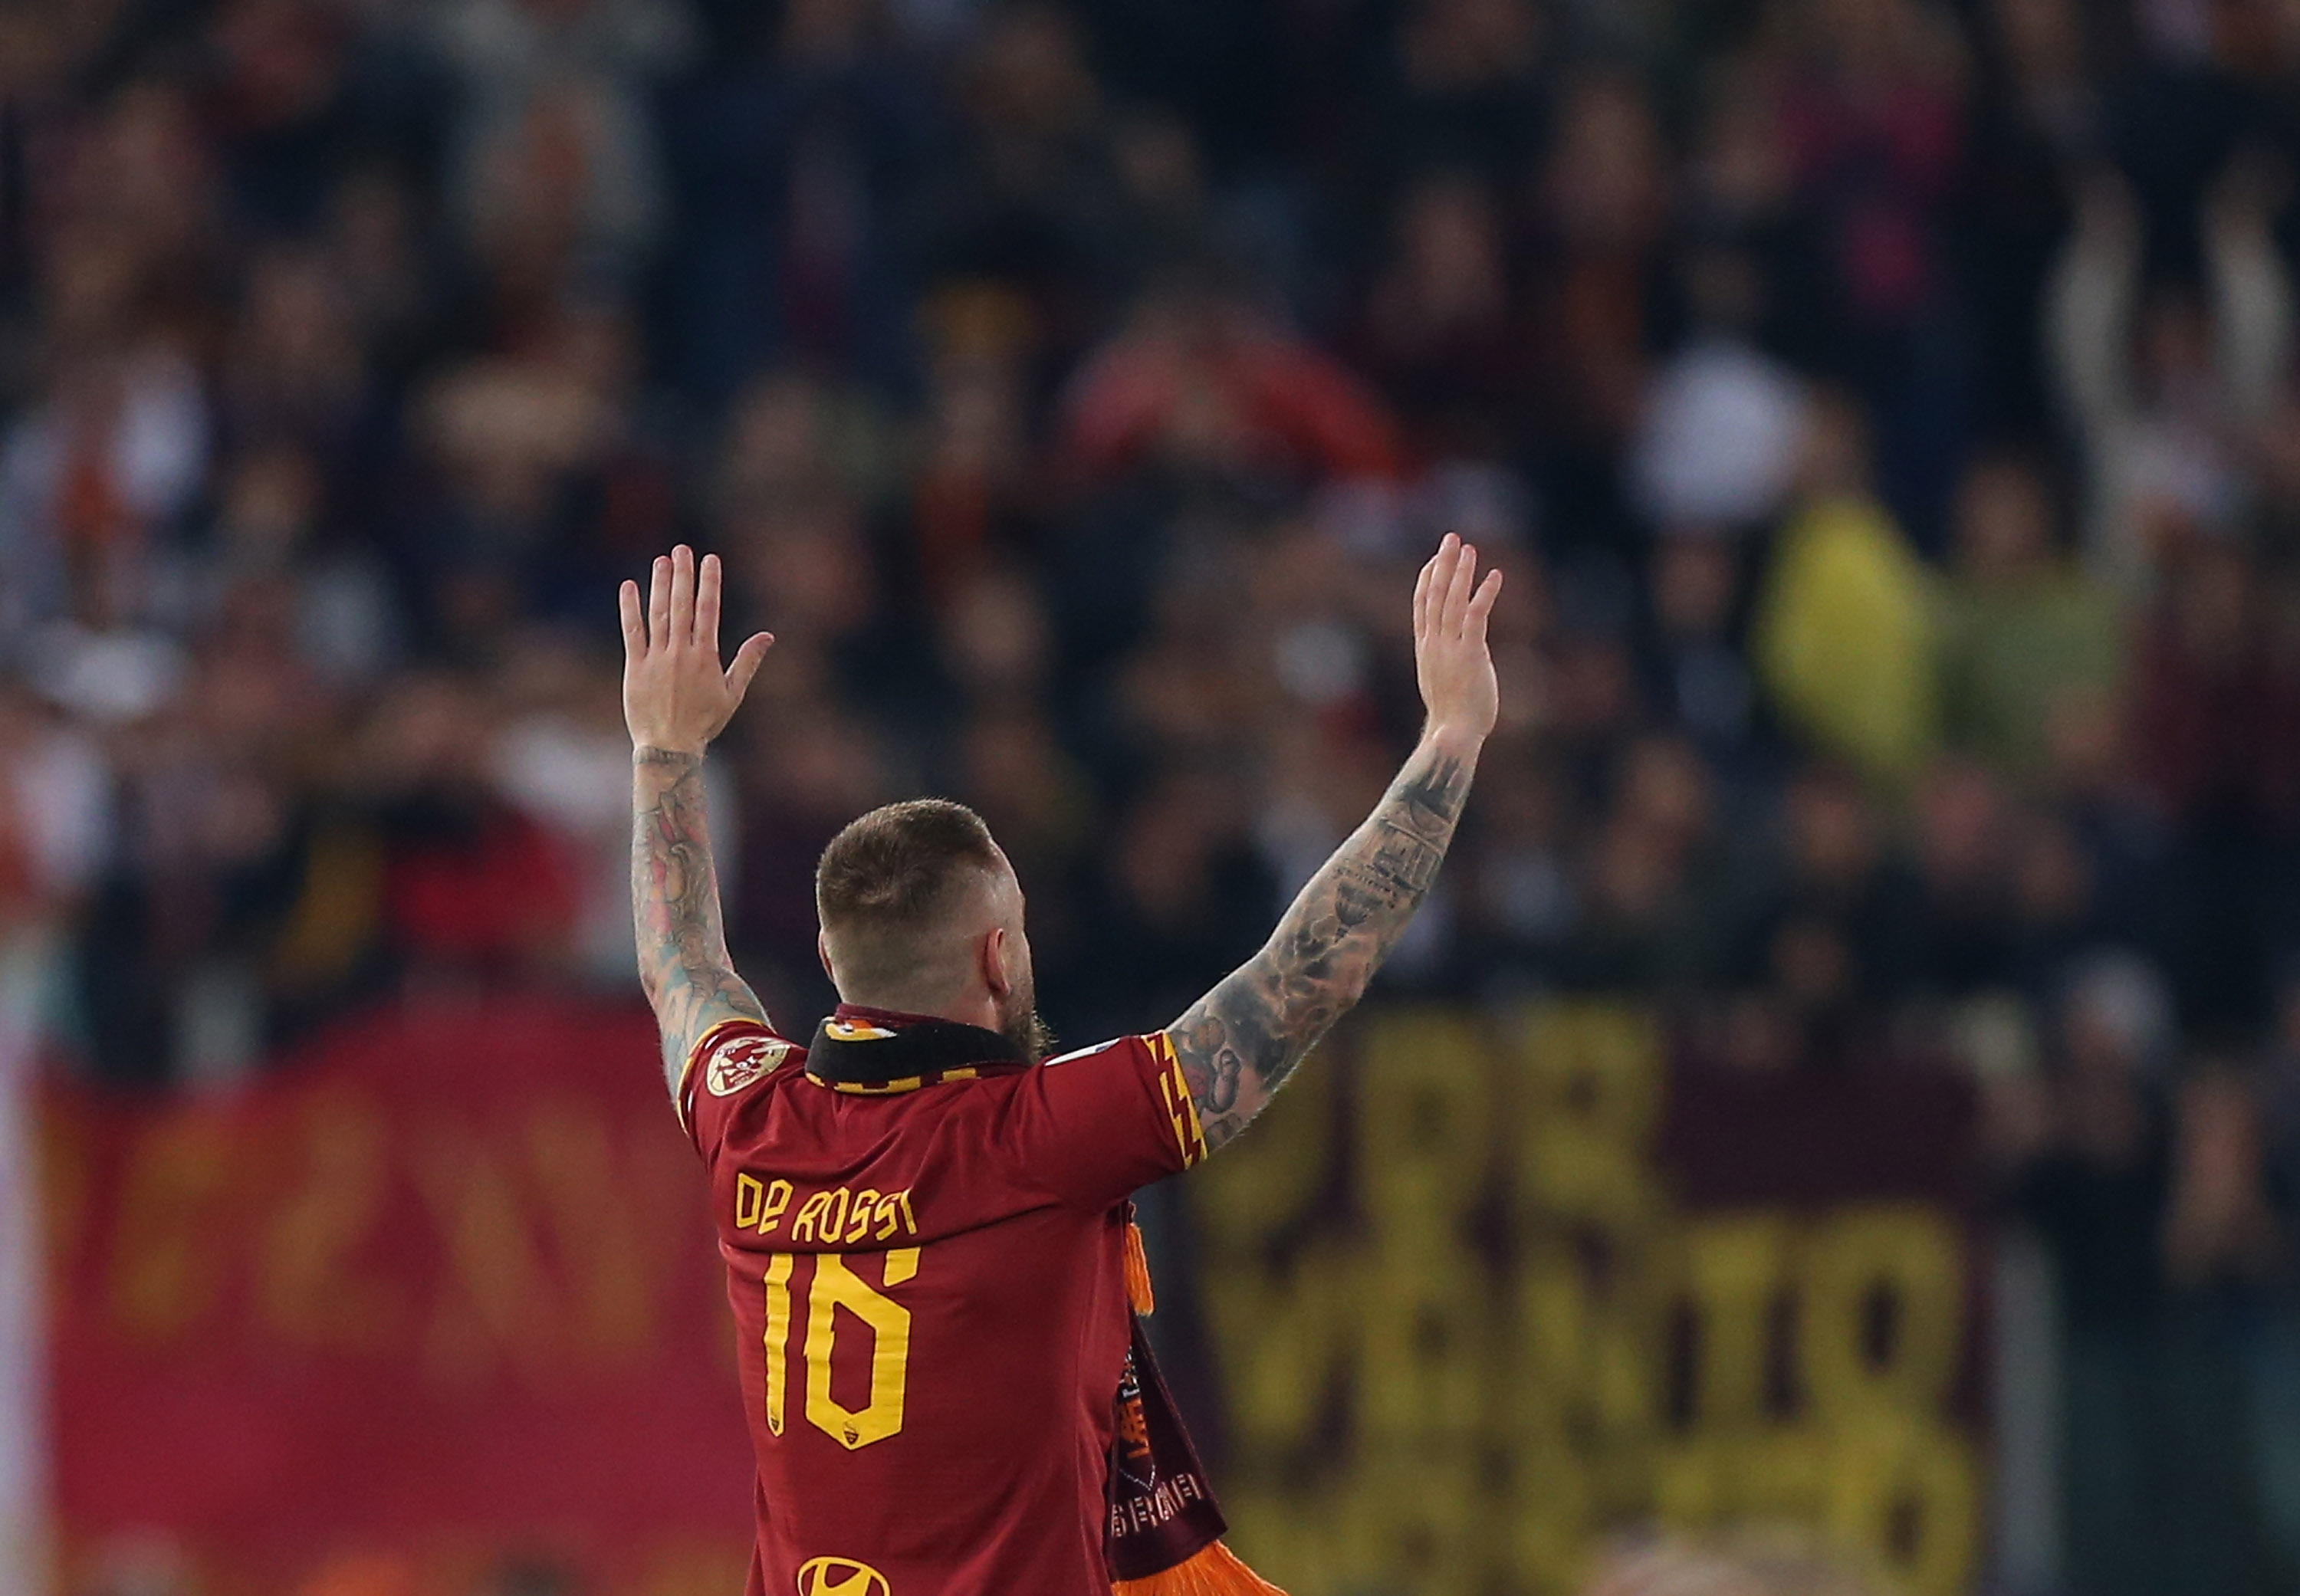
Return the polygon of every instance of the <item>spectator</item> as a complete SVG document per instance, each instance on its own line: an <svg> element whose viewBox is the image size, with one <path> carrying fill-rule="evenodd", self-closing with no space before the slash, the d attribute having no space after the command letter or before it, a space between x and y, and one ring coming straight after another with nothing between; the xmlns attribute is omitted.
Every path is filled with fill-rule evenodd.
<svg viewBox="0 0 2300 1596"><path fill-rule="evenodd" d="M1027 343L1034 331L1020 299L997 289L949 289L936 307L939 345L930 369L925 432L911 505L912 535L928 602L944 603L955 586L984 561L1035 553L1043 542L1049 505L1033 471L1038 462L1024 388Z"/></svg>
<svg viewBox="0 0 2300 1596"><path fill-rule="evenodd" d="M240 212L268 231L292 233L310 228L327 204L333 179L345 165L383 150L412 158L436 137L427 72L385 32L362 35L321 9L272 0L238 0L216 8L209 28L205 117L231 196ZM395 87L419 108L413 116L395 115Z"/></svg>
<svg viewBox="0 0 2300 1596"><path fill-rule="evenodd" d="M1622 763L1614 802L1586 863L1578 895L1583 911L1564 964L1569 979L1597 990L1647 990L1664 999L1681 999L1715 960L1711 918L1717 898L1717 861L1712 849L1713 797L1710 771L1696 749L1674 737L1650 737L1630 746Z"/></svg>
<svg viewBox="0 0 2300 1596"><path fill-rule="evenodd" d="M1911 987L1914 956L1910 936L1916 888L1907 871L1889 855L1879 821L1856 778L1841 768L1815 763L1796 774L1781 798L1781 828L1770 858L1742 862L1717 954L1712 984L1754 993L1781 985L1810 1008L1826 1000L1833 1024L1845 1025L1854 999L1873 1010Z"/></svg>
<svg viewBox="0 0 2300 1596"><path fill-rule="evenodd" d="M1914 860L1918 886L1911 977L1928 995L1967 997L2004 982L2012 968L2012 856L2009 851L2013 834L1999 786L1978 767L1944 761L1930 770L1916 795Z"/></svg>
<svg viewBox="0 0 2300 1596"><path fill-rule="evenodd" d="M1467 175L1431 174L1408 187L1395 214L1393 254L1366 295L1352 339L1361 363L1396 403L1418 452L1429 458L1508 459L1525 446L1525 396L1538 363L1537 347L1512 295L1498 207L1484 185Z"/></svg>
<svg viewBox="0 0 2300 1596"><path fill-rule="evenodd" d="M1954 567L1946 589L1942 644L1942 711L1945 743L2011 780L2034 781L2046 766L2048 728L2072 707L2108 701L2121 687L2122 638L2109 595L2055 553L2053 511L2043 483L2027 463L2009 458L1983 461L1969 470L1955 503Z"/></svg>
<svg viewBox="0 0 2300 1596"><path fill-rule="evenodd" d="M0 921L12 929L43 911L71 907L84 894L104 864L109 819L105 766L96 741L46 705L19 690L0 688Z"/></svg>
<svg viewBox="0 0 2300 1596"><path fill-rule="evenodd" d="M1654 377L1646 397L1639 436L1633 445L1631 490L1638 507L1650 521L1667 529L1706 526L1737 532L1771 520L1793 487L1807 428L1806 396L1796 377L1753 341L1762 314L1760 269L1749 252L1715 245L1696 253L1687 263L1688 297L1695 322L1694 333Z"/></svg>
<svg viewBox="0 0 2300 1596"><path fill-rule="evenodd" d="M1421 0L1404 12L1389 60L1393 64L1375 161L1396 162L1400 174L1442 165L1474 172L1491 181L1506 182L1524 170L1539 131L1551 27L1540 0Z"/></svg>
<svg viewBox="0 0 2300 1596"><path fill-rule="evenodd" d="M34 623L68 619L100 633L144 619L149 608L154 557L203 487L210 443L210 415L196 374L177 349L155 340L82 354L62 373L45 402L17 420L0 446L0 625L19 632Z"/></svg>
<svg viewBox="0 0 2300 1596"><path fill-rule="evenodd" d="M1781 534L1760 599L1753 646L1760 677L1783 719L1822 751L1852 762L1877 779L1904 782L1917 775L1937 744L1937 638L1932 575L1917 559L1872 488L1864 422L1842 397L1824 405L1816 416L1808 451L1803 503Z"/></svg>
<svg viewBox="0 0 2300 1596"><path fill-rule="evenodd" d="M2062 1007L2056 1070L2041 1100L2018 1086L2000 1103L1999 1143L2014 1161L2016 1201L2038 1227L2054 1259L2064 1324L2066 1536L2072 1584L2109 1592L2255 1588L2248 1503L2229 1474L2225 1447L2233 1373L2214 1326L2194 1299L2170 1295L2217 1272L2227 1261L2260 1257L2257 1199L2248 1193L2260 1168L2242 1097L2210 1074L2178 1093L2162 1080L2174 1043L2162 983L2137 960L2106 959L2072 980Z"/></svg>
<svg viewBox="0 0 2300 1596"><path fill-rule="evenodd" d="M397 586L378 552L324 522L327 473L319 461L303 449L284 445L250 450L222 467L215 515L197 560L186 560L175 573L174 617L198 630L215 626L237 593L268 591L288 628L297 661L333 689L366 685L396 661L407 642L404 608Z"/></svg>
<svg viewBox="0 0 2300 1596"><path fill-rule="evenodd" d="M627 736L613 711L618 697L604 671L562 639L540 635L524 640L507 661L496 694L504 724L495 741L488 777L501 796L546 834L573 877L573 975L603 990L620 985L629 956L629 762Z"/></svg>
<svg viewBox="0 0 2300 1596"><path fill-rule="evenodd" d="M2141 222L2130 191L2113 172L2096 172L2080 196L2076 230L2054 278L2046 320L2062 400L2079 433L2088 486L2086 556L2098 578L2128 597L2146 594L2165 556L2200 537L2221 537L2232 531L2247 506L2238 455L2251 429L2267 420L2288 378L2293 320L2290 285L2269 236L2273 173L2258 156L2232 163L2214 189L2203 219L2209 294L2203 303L2171 287L2143 296Z"/></svg>
<svg viewBox="0 0 2300 1596"><path fill-rule="evenodd" d="M2171 1491L2158 1500L2165 1543L2184 1559L2173 1576L2188 1589L2268 1589L2278 1575L2270 1566L2248 1446L2229 1447L2228 1437L2248 1442L2247 1373L2241 1354L2252 1349L2261 1284L2278 1261L2279 1226L2270 1209L2255 1086L2230 1060L2206 1056L2196 1060L2179 1088L2171 1188L2162 1236L2167 1277L2179 1293L2169 1323L2164 1355L2176 1399L2167 1406L2165 1443L2179 1471L2167 1478Z"/></svg>
<svg viewBox="0 0 2300 1596"><path fill-rule="evenodd" d="M1090 359L1073 380L1064 405L1062 448L1070 470L1087 482L1103 481L1140 467L1248 480L1266 477L1297 482L1396 476L1403 463L1395 423L1372 394L1330 357L1283 333L1224 288L1196 278L1179 278L1149 291L1138 302L1123 331Z"/></svg>
<svg viewBox="0 0 2300 1596"><path fill-rule="evenodd" d="M1742 550L1729 538L1705 530L1679 528L1662 536L1652 555L1650 580L1652 615L1646 668L1650 698L1716 759L1746 761L1755 729L1756 692L1739 645L1738 629L1743 610Z"/></svg>
<svg viewBox="0 0 2300 1596"><path fill-rule="evenodd" d="M583 262L619 278L633 270L661 222L662 196L654 125L643 100L648 84L679 68L694 45L692 24L680 0L574 0L570 4L539 4L535 0L479 0L437 12L437 45L458 81L462 108L450 179L472 240L505 280Z"/></svg>
<svg viewBox="0 0 2300 1596"><path fill-rule="evenodd" d="M1647 388L1658 303L1669 283L1661 252L1669 196L1662 140L1654 107L1642 82L1628 74L1591 71L1573 81L1560 104L1557 124L1537 176L1529 304L1537 344L1545 357L1539 388L1546 487L1569 525L1611 542L1624 530L1619 484L1620 455L1638 420Z"/></svg>
<svg viewBox="0 0 2300 1596"><path fill-rule="evenodd" d="M562 969L572 953L580 900L579 872L563 842L497 795L483 763L489 743L479 732L490 708L470 684L439 677L408 681L379 703L362 737L360 788L370 795L383 851L381 889L387 935L407 972L430 981L458 978L462 971L530 972Z"/></svg>
<svg viewBox="0 0 2300 1596"><path fill-rule="evenodd" d="M2036 313L2075 208L2071 177L2105 147L2111 106L2103 57L2114 21L2078 0L1988 0L1976 31L1971 147L1988 155L1967 163L1975 242L1960 276L1974 324L1979 432L1984 438L2035 437L2047 433L2054 410L2046 350L2035 337Z"/></svg>
<svg viewBox="0 0 2300 1596"><path fill-rule="evenodd" d="M1149 1011L1179 1013L1266 937L1276 886L1254 849L1234 786L1219 772L1185 769L1143 791L1125 813L1104 863L1096 963L1103 976L1086 999L1093 1012L1107 1013L1118 1003L1145 1002ZM1112 972L1130 970L1151 974L1150 982L1129 981L1123 998L1111 987Z"/></svg>
<svg viewBox="0 0 2300 1596"><path fill-rule="evenodd" d="M928 206L927 263L940 278L993 281L1023 295L1035 320L1067 355L1092 343L1109 285L1096 280L1117 188L1112 180L1110 112L1102 86L1086 59L1079 27L1071 14L1046 4L1018 4L996 10L971 38L949 84L955 162L938 173L937 197Z"/></svg>
<svg viewBox="0 0 2300 1596"><path fill-rule="evenodd" d="M684 87L665 125L683 226L670 244L670 272L677 291L671 344L673 368L685 386L712 403L724 401L760 371L779 368L852 378L885 395L900 391L911 378L908 256L898 247L932 157L938 124L930 96L888 36L884 6L869 0L808 0L783 8L771 41L758 55ZM1071 90L1079 87L1074 63L1050 68Z"/></svg>
<svg viewBox="0 0 2300 1596"><path fill-rule="evenodd" d="M1465 941L1481 979L1502 990L1543 979L1558 970L1580 913L1580 891L1575 877L1570 803L1555 769L1521 740L1496 747L1486 757L1503 775L1492 786L1498 801L1482 807L1467 847L1462 912Z"/></svg>
<svg viewBox="0 0 2300 1596"><path fill-rule="evenodd" d="M2165 590L2138 649L2131 708L2137 775L2177 835L2179 934L2174 965L2187 1006L2200 1017L2236 1024L2257 1023L2267 1002L2265 950L2284 911L2274 860L2293 820L2290 746L2280 732L2296 713L2296 683L2284 661L2264 646L2255 563L2241 544L2217 541L2197 546L2167 575Z"/></svg>
<svg viewBox="0 0 2300 1596"><path fill-rule="evenodd" d="M1945 12L1928 0L1803 0L1785 7L1794 39L1777 109L1794 195L1814 236L1819 295L1799 345L1805 357L1860 395L1878 429L1879 486L1884 503L1922 539L1938 526L1942 485L1951 478L1967 425L1966 379L1949 327L1953 287L1942 228L1963 152L1963 44Z"/></svg>
<svg viewBox="0 0 2300 1596"><path fill-rule="evenodd" d="M819 968L812 889L814 866L830 838L857 813L888 799L895 785L889 759L871 729L834 714L820 681L793 693L788 701L757 706L770 711L771 736L754 740L734 791L722 786L711 794L718 811L741 814L735 859L721 869L733 902L729 941L746 969L756 967L759 989L788 1012L827 1011L829 986Z"/></svg>
<svg viewBox="0 0 2300 1596"><path fill-rule="evenodd" d="M231 442L245 446L298 445L334 459L342 459L353 446L373 398L352 304L324 253L284 245L270 252L256 265L221 364L219 428Z"/></svg>

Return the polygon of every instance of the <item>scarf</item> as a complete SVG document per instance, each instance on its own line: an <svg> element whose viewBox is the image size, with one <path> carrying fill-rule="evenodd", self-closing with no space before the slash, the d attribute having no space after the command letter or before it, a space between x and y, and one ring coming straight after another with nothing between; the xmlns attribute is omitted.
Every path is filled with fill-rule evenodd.
<svg viewBox="0 0 2300 1596"><path fill-rule="evenodd" d="M1220 1540L1228 1527L1178 1409L1160 1374L1142 1323L1154 1307L1143 1240L1128 1204L1125 1268L1131 1318L1131 1342L1114 1399L1115 1436L1106 1464L1105 1559L1116 1596L1284 1596L1236 1558ZM1029 1068L1009 1039L994 1031L954 1022L843 1005L820 1025L809 1047L805 1068L810 1076L836 1091L867 1095L896 1094L937 1084L1018 1073Z"/></svg>

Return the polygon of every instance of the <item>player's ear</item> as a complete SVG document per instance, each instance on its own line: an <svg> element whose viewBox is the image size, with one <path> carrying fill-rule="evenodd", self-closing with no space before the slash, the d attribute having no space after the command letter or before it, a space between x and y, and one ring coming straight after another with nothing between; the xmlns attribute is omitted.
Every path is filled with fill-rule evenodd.
<svg viewBox="0 0 2300 1596"><path fill-rule="evenodd" d="M1012 981L1006 933L1004 927L994 927L984 934L979 945L980 972L986 986L994 998L1004 999L1012 991Z"/></svg>
<svg viewBox="0 0 2300 1596"><path fill-rule="evenodd" d="M817 948L819 960L826 977L831 979L835 988L837 981L827 943L827 934L818 929Z"/></svg>

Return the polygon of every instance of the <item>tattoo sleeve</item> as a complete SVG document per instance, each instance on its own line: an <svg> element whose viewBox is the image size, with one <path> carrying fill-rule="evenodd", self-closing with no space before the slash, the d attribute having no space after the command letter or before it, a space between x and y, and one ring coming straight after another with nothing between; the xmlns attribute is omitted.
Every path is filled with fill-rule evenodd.
<svg viewBox="0 0 2300 1596"><path fill-rule="evenodd" d="M674 1093L693 1045L712 1027L732 1018L766 1018L758 999L733 969L726 947L718 885L709 839L701 756L647 747L635 753L632 890L639 974L661 1028L665 1078Z"/></svg>
<svg viewBox="0 0 2300 1596"><path fill-rule="evenodd" d="M1358 1000L1434 884L1470 790L1475 758L1425 739L1371 814L1301 891L1262 949L1175 1021L1169 1033L1210 1150L1233 1138L1262 1109L1318 1040Z"/></svg>

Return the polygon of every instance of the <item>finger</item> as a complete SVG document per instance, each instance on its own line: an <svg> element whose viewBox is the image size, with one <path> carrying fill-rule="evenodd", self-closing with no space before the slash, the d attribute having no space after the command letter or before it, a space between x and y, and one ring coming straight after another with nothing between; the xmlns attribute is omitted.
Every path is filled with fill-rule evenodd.
<svg viewBox="0 0 2300 1596"><path fill-rule="evenodd" d="M692 637L695 644L708 650L715 661L718 655L722 576L721 561L715 553L703 557L698 572Z"/></svg>
<svg viewBox="0 0 2300 1596"><path fill-rule="evenodd" d="M668 556L658 556L653 563L648 612L648 632L650 646L656 649L666 646L670 640L671 562Z"/></svg>
<svg viewBox="0 0 2300 1596"><path fill-rule="evenodd" d="M725 674L726 684L736 704L739 705L774 640L771 634L759 633L750 637L741 645Z"/></svg>
<svg viewBox="0 0 2300 1596"><path fill-rule="evenodd" d="M1444 596L1448 589L1454 565L1458 557L1460 544L1457 535L1449 532L1445 535L1429 564L1429 586L1425 599L1423 619L1425 633L1436 630Z"/></svg>
<svg viewBox="0 0 2300 1596"><path fill-rule="evenodd" d="M695 569L693 550L682 543L675 546L671 555L672 564L670 623L672 642L682 644L692 639L695 616Z"/></svg>
<svg viewBox="0 0 2300 1596"><path fill-rule="evenodd" d="M1413 595L1412 611L1413 632L1417 640L1425 636L1427 629L1427 611L1429 594L1432 586L1432 575L1436 562L1434 556L1420 569Z"/></svg>
<svg viewBox="0 0 2300 1596"><path fill-rule="evenodd" d="M1472 640L1483 643L1486 637L1488 620L1503 586L1503 572L1498 567L1489 571L1474 594L1468 606L1466 634Z"/></svg>
<svg viewBox="0 0 2300 1596"><path fill-rule="evenodd" d="M1438 624L1440 636L1459 636L1463 628L1469 602L1474 589L1478 558L1473 545L1463 544L1450 575L1450 581L1444 596Z"/></svg>
<svg viewBox="0 0 2300 1596"><path fill-rule="evenodd" d="M637 659L646 653L647 636L638 586L636 582L626 580L620 585L618 595L621 625L627 658Z"/></svg>

